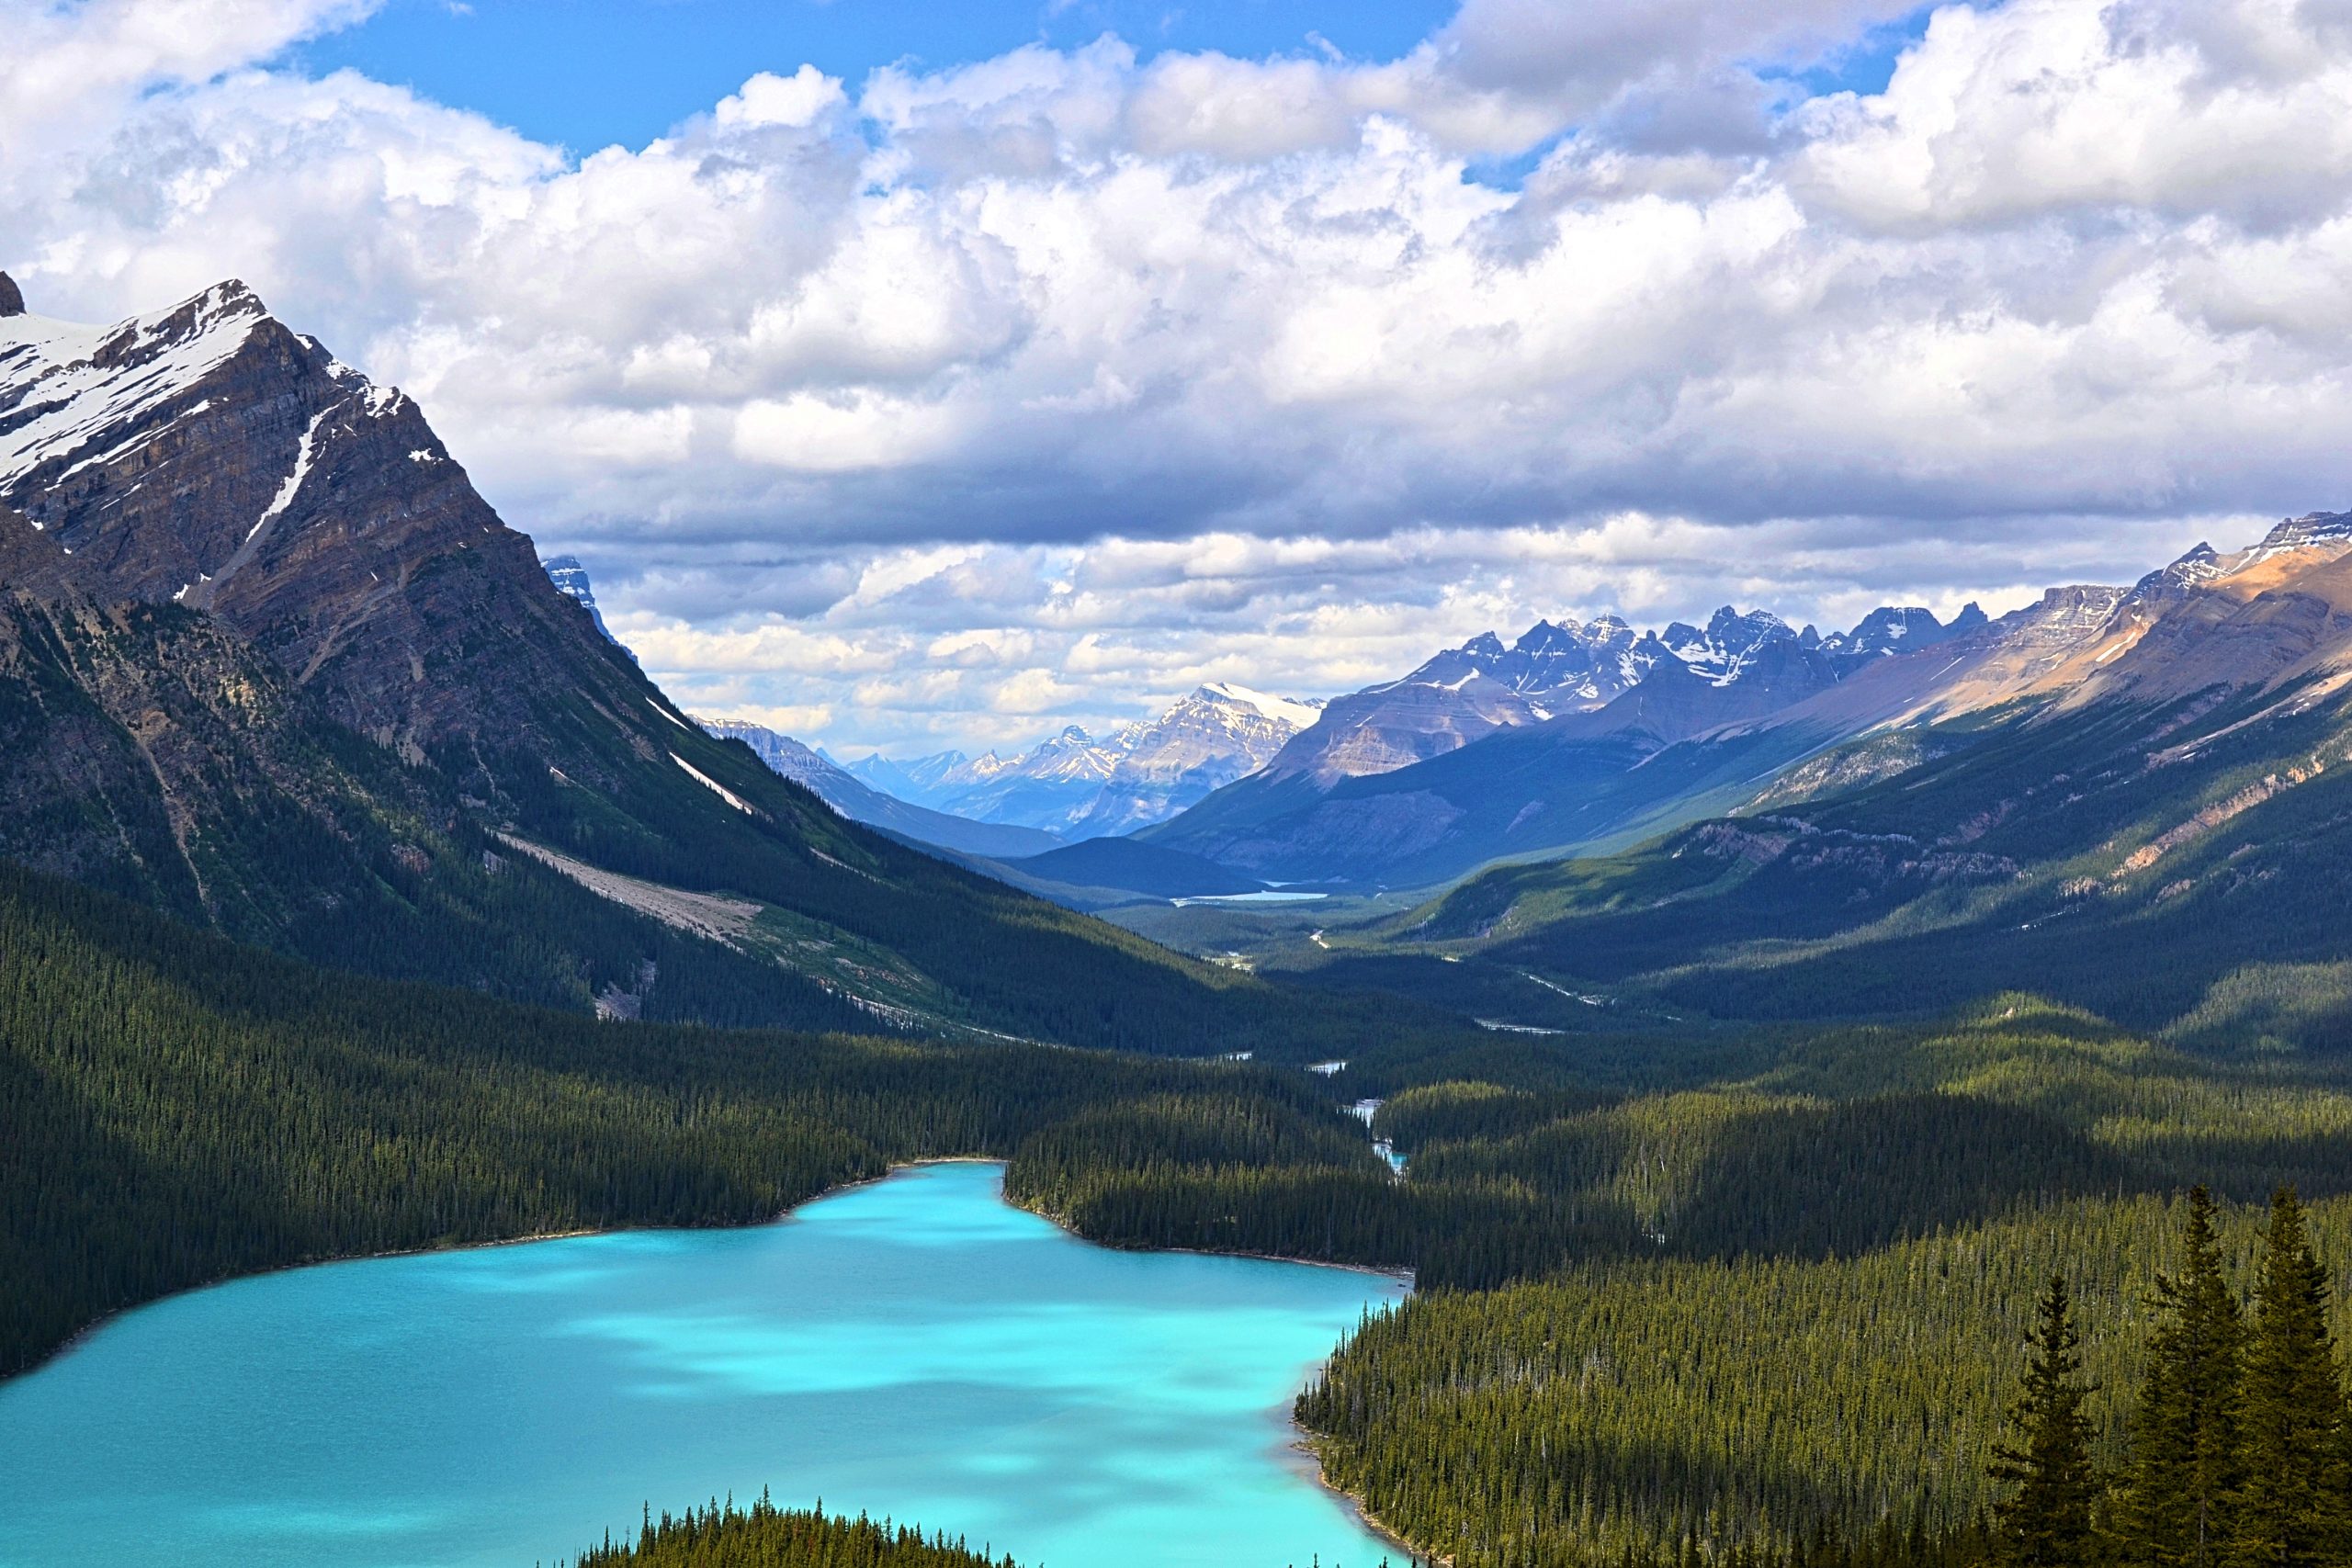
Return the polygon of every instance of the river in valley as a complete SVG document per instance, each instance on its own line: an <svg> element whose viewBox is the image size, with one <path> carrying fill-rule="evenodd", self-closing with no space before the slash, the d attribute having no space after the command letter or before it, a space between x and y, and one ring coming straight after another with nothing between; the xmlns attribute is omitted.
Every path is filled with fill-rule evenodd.
<svg viewBox="0 0 2352 1568"><path fill-rule="evenodd" d="M0 1386L0 1564L18 1568L251 1564L335 1568L554 1564L605 1534L634 1531L643 1505L673 1509L731 1494L939 1527L1035 1568L1369 1568L1403 1561L1317 1482L1287 1421L1289 1398L1360 1314L1399 1300L1404 1287L1382 1276L1272 1261L1100 1249L1002 1201L1001 1167L960 1162L922 1167L809 1203L778 1224L737 1230L642 1232L323 1265L185 1293L125 1314L40 1371Z"/></svg>

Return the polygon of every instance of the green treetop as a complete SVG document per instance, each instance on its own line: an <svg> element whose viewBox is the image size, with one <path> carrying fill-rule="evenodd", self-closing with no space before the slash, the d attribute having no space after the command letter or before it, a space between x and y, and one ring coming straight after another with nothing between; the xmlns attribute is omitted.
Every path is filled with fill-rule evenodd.
<svg viewBox="0 0 2352 1568"><path fill-rule="evenodd" d="M2069 1293L2064 1276L2053 1275L2038 1303L2035 1325L2028 1337L2029 1361L2021 1390L2010 1414L2012 1435L1997 1450L1989 1473L2017 1489L1995 1506L1995 1539L2002 1561L2015 1568L2086 1568L2096 1560L2092 1511L2099 1491L2091 1459L2091 1429L2083 1406L2092 1388L2080 1380L2079 1336L2073 1322Z"/></svg>

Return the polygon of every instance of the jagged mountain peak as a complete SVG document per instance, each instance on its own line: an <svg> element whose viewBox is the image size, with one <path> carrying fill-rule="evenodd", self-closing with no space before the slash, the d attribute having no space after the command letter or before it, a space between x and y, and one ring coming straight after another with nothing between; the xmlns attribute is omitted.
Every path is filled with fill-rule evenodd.
<svg viewBox="0 0 2352 1568"><path fill-rule="evenodd" d="M1321 704L1278 696L1235 682L1206 682L1177 699L1148 721L1125 723L1100 737L1075 724L1007 761L992 751L972 761L952 752L898 764L876 756L849 769L859 780L907 801L977 821L1080 837L1125 831L1159 821L1220 786L1263 767L1288 739L1319 717Z"/></svg>
<svg viewBox="0 0 2352 1568"><path fill-rule="evenodd" d="M567 553L545 558L542 563L549 580L558 589L585 610L598 633L634 660L638 657L612 633L603 617L587 569L578 557Z"/></svg>
<svg viewBox="0 0 2352 1568"><path fill-rule="evenodd" d="M0 319L21 316L27 313L26 302L18 285L5 272L0 272Z"/></svg>
<svg viewBox="0 0 2352 1568"><path fill-rule="evenodd" d="M2049 588L2035 604L2015 614L2020 615L2055 615L2079 619L2102 618L2112 611L2129 590L2110 585L2092 584L2071 584Z"/></svg>
<svg viewBox="0 0 2352 1568"><path fill-rule="evenodd" d="M72 558L77 589L101 601L175 602L214 617L230 632L264 649L351 727L413 759L435 743L469 734L529 749L544 739L521 719L541 693L582 681L601 683L605 646L544 574L529 540L501 523L412 401L282 323L247 285L232 277L163 310L97 327L27 314L0 319L0 501L59 540ZM605 699L608 711L639 710L650 692L633 671ZM662 709L654 725L682 722Z"/></svg>
<svg viewBox="0 0 2352 1568"><path fill-rule="evenodd" d="M2352 540L2352 513L2314 513L2283 520L2270 530L2255 548L2257 556L2271 555L2316 544Z"/></svg>
<svg viewBox="0 0 2352 1568"><path fill-rule="evenodd" d="M1736 682L1763 647L1780 641L1797 643L1797 634L1779 616L1760 608L1743 613L1728 604L1715 611L1703 630L1682 622L1671 623L1658 637L1659 644L1677 660L1720 685ZM1647 674L1654 679L1659 669L1654 664Z"/></svg>
<svg viewBox="0 0 2352 1568"><path fill-rule="evenodd" d="M1871 612L1849 631L1819 639L1820 648L1836 658L1853 660L1884 657L1936 645L1986 623L1982 610L1972 604L1948 626L1939 622L1933 613L1922 606L1883 606Z"/></svg>
<svg viewBox="0 0 2352 1568"><path fill-rule="evenodd" d="M244 349L264 322L276 325L251 289L232 278L163 311L97 327L18 312L0 316L0 491L22 483L56 486L80 471L138 450L157 423L193 412L200 384ZM300 350L294 335L277 327L287 345Z"/></svg>
<svg viewBox="0 0 2352 1568"><path fill-rule="evenodd" d="M1761 607L1742 613L1730 604L1720 607L1710 619L1708 629L1712 635L1720 636L1735 630L1753 631L1761 636L1792 630L1781 617Z"/></svg>

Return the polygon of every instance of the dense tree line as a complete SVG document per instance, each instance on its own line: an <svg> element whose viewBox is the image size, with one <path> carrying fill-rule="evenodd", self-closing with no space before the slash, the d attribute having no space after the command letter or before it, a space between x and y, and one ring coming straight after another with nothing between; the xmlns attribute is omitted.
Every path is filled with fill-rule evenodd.
<svg viewBox="0 0 2352 1568"><path fill-rule="evenodd" d="M2210 1197L2200 1187L2189 1194L2179 1271L2158 1279L2138 1397L2124 1420L2124 1459L2111 1472L2101 1470L2073 1304L2064 1277L2053 1275L2038 1302L2023 1383L1989 1473L2006 1491L1994 1504L1991 1542L1999 1560L2017 1568L2101 1568L2104 1564L2211 1568L2352 1564L2352 1413L2328 1315L2332 1291L2295 1193L2283 1188L2271 1199L2248 1310L2228 1280Z"/></svg>
<svg viewBox="0 0 2352 1568"><path fill-rule="evenodd" d="M1412 1149L1411 1175L1396 1200L1447 1218L1404 1243L1426 1289L1391 1314L1365 1325L1299 1404L1332 1475L1411 1539L1464 1563L1563 1563L1676 1553L1686 1536L1707 1553L1797 1551L1819 1525L1837 1551L1861 1551L1875 1531L1946 1544L1993 1496L1985 1473L2025 1303L2053 1270L2068 1275L2085 1309L2102 1464L2120 1463L2119 1391L2136 1386L2157 1259L2177 1223L2171 1195L2209 1175L2224 1198L2218 1246L2242 1271L2256 1242L2245 1208L2283 1182L2323 1199L2312 1219L2328 1254L2352 1257L2352 1103L2342 1064L2323 1060L2213 1063L2149 1043L2077 1011L2002 997L1939 1027L1821 1030L1784 1041L1773 1062L1724 1085L1624 1098L1583 1111L1551 1089L1446 1084L1398 1089L1377 1123ZM1482 1247L1499 1258L1505 1286L1448 1262ZM1504 1214L1541 1215L1524 1251L1504 1243Z"/></svg>
<svg viewBox="0 0 2352 1568"><path fill-rule="evenodd" d="M349 1255L591 1228L745 1223L770 1216L838 1182L880 1175L892 1162L939 1155L1012 1156L1027 1137L1072 1117L1132 1101L1173 1105L1188 1095L1227 1104L1280 1145L1310 1147L1347 1123L1307 1075L1252 1066L1003 1045L927 1045L848 1037L613 1024L440 988L355 979L242 947L76 886L0 867L0 1371L23 1367L104 1313L238 1272Z"/></svg>
<svg viewBox="0 0 2352 1568"><path fill-rule="evenodd" d="M570 1568L1016 1568L1011 1557L994 1558L961 1540L887 1521L834 1517L814 1511L779 1509L764 1495L746 1509L715 1501L680 1515L648 1516L636 1540L617 1542L609 1540L580 1554Z"/></svg>
<svg viewBox="0 0 2352 1568"><path fill-rule="evenodd" d="M1467 1567L1576 1564L1674 1554L1686 1536L1717 1559L1736 1547L1782 1554L1825 1530L1839 1540L1938 1539L1973 1521L1999 1493L1988 1475L2036 1291L2055 1272L2067 1276L2081 1314L2097 1462L2122 1465L2128 1398L2143 1378L2160 1261L2181 1225L2181 1205L2145 1199L2078 1202L1835 1260L1623 1260L1578 1265L1555 1280L1489 1292L1424 1292L1363 1325L1298 1403L1329 1474L1409 1539ZM2260 1215L2223 1209L2218 1244L2238 1277L2251 1277ZM2316 1207L2312 1228L2324 1252L2341 1258L2352 1246L2352 1201Z"/></svg>

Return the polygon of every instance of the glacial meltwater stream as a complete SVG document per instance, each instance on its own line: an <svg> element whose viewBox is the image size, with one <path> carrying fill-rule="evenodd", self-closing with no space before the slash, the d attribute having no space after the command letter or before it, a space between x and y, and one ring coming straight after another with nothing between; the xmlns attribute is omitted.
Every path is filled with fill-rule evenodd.
<svg viewBox="0 0 2352 1568"><path fill-rule="evenodd" d="M636 1233L329 1265L187 1293L125 1314L42 1370L0 1387L0 1563L11 1568L551 1564L640 1516L731 1494L939 1527L1035 1568L1305 1568L1403 1563L1315 1479L1287 1422L1289 1397L1363 1312L1396 1302L1402 1287L1370 1274L1267 1261L1099 1249L1001 1201L1000 1167L957 1163L921 1168L806 1205L783 1223L741 1230Z"/></svg>

